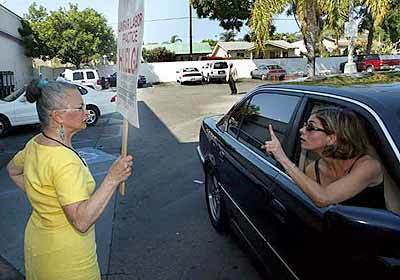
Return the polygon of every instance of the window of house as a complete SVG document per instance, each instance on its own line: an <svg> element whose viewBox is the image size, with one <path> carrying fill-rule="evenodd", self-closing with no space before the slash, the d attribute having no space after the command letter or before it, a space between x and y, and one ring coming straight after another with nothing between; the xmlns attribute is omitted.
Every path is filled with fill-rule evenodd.
<svg viewBox="0 0 400 280"><path fill-rule="evenodd" d="M277 57L277 53L274 51L270 51L270 58L276 58Z"/></svg>
<svg viewBox="0 0 400 280"><path fill-rule="evenodd" d="M93 72L89 71L87 73L86 71L87 79L95 79L95 76Z"/></svg>
<svg viewBox="0 0 400 280"><path fill-rule="evenodd" d="M287 51L283 51L283 57L288 57L288 52Z"/></svg>
<svg viewBox="0 0 400 280"><path fill-rule="evenodd" d="M238 52L237 55L237 57L244 57L244 53L242 52Z"/></svg>
<svg viewBox="0 0 400 280"><path fill-rule="evenodd" d="M84 79L83 72L74 72L73 75L73 80L82 80Z"/></svg>
<svg viewBox="0 0 400 280"><path fill-rule="evenodd" d="M278 139L283 143L292 117L296 110L297 105L299 102L300 98L296 96L274 94L268 93L261 93L253 96L249 102L248 105L241 109L240 116L240 123L238 135L239 141L258 153L266 157L265 151L260 149L266 140L270 140L270 135L268 129L268 125L271 124Z"/></svg>

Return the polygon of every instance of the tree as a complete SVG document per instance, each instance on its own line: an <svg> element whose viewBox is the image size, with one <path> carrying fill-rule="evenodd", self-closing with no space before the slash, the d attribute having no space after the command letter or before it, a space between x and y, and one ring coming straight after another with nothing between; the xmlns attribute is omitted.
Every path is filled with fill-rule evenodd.
<svg viewBox="0 0 400 280"><path fill-rule="evenodd" d="M214 48L217 43L217 41L212 39L204 39L200 42L204 43L208 43L211 48Z"/></svg>
<svg viewBox="0 0 400 280"><path fill-rule="evenodd" d="M220 26L226 30L233 30L240 31L241 27L248 22L248 20L251 14L251 8L252 10L254 0L190 0L193 7L197 12L198 17L203 18L208 18L220 21Z"/></svg>
<svg viewBox="0 0 400 280"><path fill-rule="evenodd" d="M220 34L220 40L225 42L234 41L235 41L236 33L234 31L230 30L231 31L227 31Z"/></svg>
<svg viewBox="0 0 400 280"><path fill-rule="evenodd" d="M172 37L171 35L170 43L173 43L182 42L182 39L179 38L179 35L173 35Z"/></svg>
<svg viewBox="0 0 400 280"><path fill-rule="evenodd" d="M268 28L271 23L273 15L282 13L285 9L289 8L293 13L303 36L304 43L307 50L306 54L308 67L308 76L315 76L315 58L319 51L322 38L322 31L325 24L331 24L335 21L332 17L345 17L344 11L348 11L349 4L349 0L255 0L251 18L251 26L255 34L256 44L260 50L264 47L264 43L268 38ZM356 4L366 6L373 16L374 20L374 25L381 23L385 14L388 10L389 4L391 0L354 0Z"/></svg>
<svg viewBox="0 0 400 280"><path fill-rule="evenodd" d="M388 14L385 18L382 25L382 28L386 33L392 43L393 43L395 48L399 49L400 47L400 9L394 7L399 7L400 3L400 0L393 0L392 5L393 9L390 9L389 13Z"/></svg>
<svg viewBox="0 0 400 280"><path fill-rule="evenodd" d="M78 69L82 63L87 63L98 60L104 55L112 58L115 54L115 38L111 27L107 25L106 18L94 10L89 8L79 11L77 5L70 4L68 9L64 8L48 13L44 7L40 6L38 9L34 2L29 8L28 13L22 21L22 28L19 30L22 37L26 52L29 56L46 59L59 58L62 63L73 63Z"/></svg>
<svg viewBox="0 0 400 280"><path fill-rule="evenodd" d="M174 61L175 57L175 53L168 50L164 47L159 47L152 49L148 50L145 48L143 48L143 59L147 62L151 63L152 62L165 62Z"/></svg>

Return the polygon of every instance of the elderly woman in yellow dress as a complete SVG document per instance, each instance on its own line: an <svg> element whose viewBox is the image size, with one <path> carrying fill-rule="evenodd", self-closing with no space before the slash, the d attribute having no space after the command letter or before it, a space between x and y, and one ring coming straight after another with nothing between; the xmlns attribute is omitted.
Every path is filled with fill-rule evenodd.
<svg viewBox="0 0 400 280"><path fill-rule="evenodd" d="M95 192L95 182L85 162L73 148L71 142L73 135L85 128L87 115L85 104L80 93L74 85L61 82L49 82L41 80L32 82L27 88L26 97L29 102L35 102L39 118L43 129L41 133L33 137L26 145L24 149L17 153L7 166L9 175L19 188L26 193L32 207L32 212L25 230L24 252L26 280L34 280L55 279L59 280L80 279L85 280L101 278L97 260L95 238L95 229L94 224L103 212L119 184L127 179L131 175L132 161L132 156L121 156L112 165L100 186Z"/></svg>

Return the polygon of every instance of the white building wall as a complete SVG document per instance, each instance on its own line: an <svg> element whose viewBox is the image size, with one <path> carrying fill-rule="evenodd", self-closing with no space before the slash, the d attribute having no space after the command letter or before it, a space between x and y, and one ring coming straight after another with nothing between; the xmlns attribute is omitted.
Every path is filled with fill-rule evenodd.
<svg viewBox="0 0 400 280"><path fill-rule="evenodd" d="M138 74L144 75L149 83L166 82L172 82L176 81L176 71L184 67L196 67L201 71L203 65L211 61L185 61L181 62L172 62L150 63L142 64ZM300 58L286 58L264 59L246 59L230 60L228 61L234 63L237 69L239 78L251 78L250 73L253 70L260 64L277 64L285 68L289 74L293 73L301 74L306 73L306 66L307 62L305 58L298 57ZM334 57L322 58L318 57L316 60L316 69L317 73L325 74L330 73L339 73L339 64L342 62L347 60L347 57ZM100 76L107 76L117 71L117 65L107 65L105 66L99 66L98 71Z"/></svg>
<svg viewBox="0 0 400 280"><path fill-rule="evenodd" d="M33 72L32 65L32 59L25 56L23 47L21 42L21 38L18 32L18 28L21 27L20 18L0 5L0 71L10 71L14 72L14 78L16 89L17 89L28 83L32 77Z"/></svg>
<svg viewBox="0 0 400 280"><path fill-rule="evenodd" d="M139 70L139 74L144 75L149 83L168 82L172 82L176 81L176 71L184 67L196 67L201 71L203 65L211 61L185 61L183 62L172 62L150 63L146 63L142 64ZM253 70L260 64L277 64L281 66L286 70L288 74L303 74L307 72L306 69L307 62L306 58L286 58L264 59L254 59L228 60L236 66L239 78L251 78L250 73ZM316 62L316 74L329 74L340 73L339 66L341 62L347 61L347 57L344 56L340 57L317 57ZM100 76L107 76L117 71L117 65L106 65L104 66L99 66L98 71ZM400 55L382 55L381 58L395 58L400 59Z"/></svg>

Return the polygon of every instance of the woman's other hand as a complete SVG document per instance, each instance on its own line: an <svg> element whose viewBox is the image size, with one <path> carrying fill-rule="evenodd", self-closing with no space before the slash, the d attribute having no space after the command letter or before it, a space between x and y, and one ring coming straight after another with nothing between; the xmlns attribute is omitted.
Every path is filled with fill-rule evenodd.
<svg viewBox="0 0 400 280"><path fill-rule="evenodd" d="M265 144L260 147L265 150L268 154L272 154L278 162L280 162L288 157L286 155L282 148L281 144L279 140L276 136L274 132L271 124L269 124L269 131L271 139L270 141L265 141Z"/></svg>
<svg viewBox="0 0 400 280"><path fill-rule="evenodd" d="M117 185L118 185L126 180L130 176L132 172L133 158L130 154L126 156L120 156L112 165L109 170L107 175L108 179Z"/></svg>

